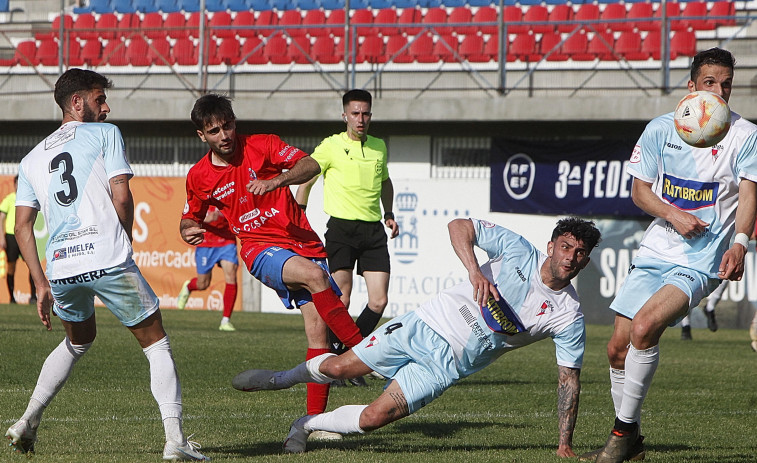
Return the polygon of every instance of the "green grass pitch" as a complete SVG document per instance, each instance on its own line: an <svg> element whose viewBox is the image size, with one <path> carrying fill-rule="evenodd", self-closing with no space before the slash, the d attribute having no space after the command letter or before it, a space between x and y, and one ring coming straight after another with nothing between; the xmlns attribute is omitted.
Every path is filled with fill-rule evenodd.
<svg viewBox="0 0 757 463"><path fill-rule="evenodd" d="M236 313L233 318L237 333L218 332L219 312L169 311L163 313L182 383L185 432L203 445L203 452L218 462L276 462L280 461L357 463L402 462L473 462L522 463L566 461L557 458L556 379L553 344L546 340L502 357L492 366L452 387L444 396L412 416L365 436L348 436L342 442L311 443L307 454L296 456L282 454L281 445L292 420L304 414L305 390L304 384L285 391L245 393L231 389L230 381L237 372L251 368L288 368L303 360L306 347L301 316ZM693 342L681 342L677 328L668 330L661 343L661 362L644 407L643 432L647 437L647 462L757 462L757 354L751 351L746 330L695 331ZM39 462L161 462L163 433L158 411L149 389L148 364L136 341L106 309L97 309L98 336L92 348L77 365L65 387L44 414L34 459ZM3 432L23 413L45 356L63 339L63 329L55 318L53 332L45 332L33 308L25 305L0 305L0 425ZM587 351L582 376L581 406L574 441L575 452L586 452L603 444L613 422L605 347L612 328L605 326L589 326ZM345 404L368 403L381 393L383 382L369 379L369 388L332 388L329 409ZM25 457L0 448L0 461L24 461Z"/></svg>

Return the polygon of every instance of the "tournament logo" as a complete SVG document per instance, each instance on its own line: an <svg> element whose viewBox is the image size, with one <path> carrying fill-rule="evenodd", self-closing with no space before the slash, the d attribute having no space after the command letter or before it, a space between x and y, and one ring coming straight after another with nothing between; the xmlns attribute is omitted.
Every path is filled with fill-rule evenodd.
<svg viewBox="0 0 757 463"><path fill-rule="evenodd" d="M503 173L503 180L504 186L507 192L513 199L520 200L527 198L530 194L533 187L535 176L535 164L529 156L523 153L519 153L510 157L506 162Z"/></svg>
<svg viewBox="0 0 757 463"><path fill-rule="evenodd" d="M507 301L502 298L498 302L491 296L489 296L486 305L481 307L481 312L485 322L490 329L495 332L510 335L514 335L526 331L524 326Z"/></svg>
<svg viewBox="0 0 757 463"><path fill-rule="evenodd" d="M717 198L719 186L718 182L701 182L693 180L683 179L667 174L663 176L662 191L662 195L665 200L677 208L683 210L695 210L713 206Z"/></svg>
<svg viewBox="0 0 757 463"><path fill-rule="evenodd" d="M53 252L53 261L67 258L67 250L64 248L60 248L62 249L58 249Z"/></svg>

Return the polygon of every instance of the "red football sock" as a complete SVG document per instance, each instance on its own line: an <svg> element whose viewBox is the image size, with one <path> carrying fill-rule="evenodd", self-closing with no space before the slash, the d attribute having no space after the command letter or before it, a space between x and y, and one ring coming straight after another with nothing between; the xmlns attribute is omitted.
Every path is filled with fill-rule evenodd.
<svg viewBox="0 0 757 463"><path fill-rule="evenodd" d="M190 282L187 287L189 291L194 291L198 289L197 286L197 279L195 276Z"/></svg>
<svg viewBox="0 0 757 463"><path fill-rule="evenodd" d="M310 415L324 413L327 405L330 384L306 383L307 392L306 401L307 414ZM306 360L309 360L320 355L331 352L329 349L314 349L308 348L306 356Z"/></svg>
<svg viewBox="0 0 757 463"><path fill-rule="evenodd" d="M316 310L328 326L345 345L349 348L353 347L363 339L359 329L336 293L330 288L320 292L312 294L312 300L315 306Z"/></svg>
<svg viewBox="0 0 757 463"><path fill-rule="evenodd" d="M223 313L223 317L230 317L232 313L237 294L237 284L230 284L226 283L225 288L223 299L224 306Z"/></svg>

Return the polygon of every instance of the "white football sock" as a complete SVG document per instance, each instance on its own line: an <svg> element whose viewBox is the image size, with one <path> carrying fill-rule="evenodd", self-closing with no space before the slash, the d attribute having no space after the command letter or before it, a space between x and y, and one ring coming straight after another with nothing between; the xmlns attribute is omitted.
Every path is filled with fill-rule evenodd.
<svg viewBox="0 0 757 463"><path fill-rule="evenodd" d="M617 416L620 420L628 423L639 422L642 404L647 394L657 367L659 362L659 345L643 350L637 350L631 343L625 362L625 383L623 391L623 397L620 411Z"/></svg>
<svg viewBox="0 0 757 463"><path fill-rule="evenodd" d="M366 409L368 405L347 405L338 408L333 411L312 416L305 425L305 429L312 431L322 430L342 434L351 434L358 433L363 434L366 432L360 428L359 422L362 411Z"/></svg>
<svg viewBox="0 0 757 463"><path fill-rule="evenodd" d="M685 327L690 326L690 319L689 315L686 315L681 321L680 323L682 327Z"/></svg>
<svg viewBox="0 0 757 463"><path fill-rule="evenodd" d="M625 370L610 368L611 394L616 416L619 414L623 398L623 389L625 382Z"/></svg>
<svg viewBox="0 0 757 463"><path fill-rule="evenodd" d="M167 336L143 349L150 365L151 391L159 407L163 423L167 441L177 442L181 444L185 442L182 426L182 411L181 388L168 337Z"/></svg>
<svg viewBox="0 0 757 463"><path fill-rule="evenodd" d="M292 369L275 373L276 383L286 388L290 387L296 384L312 382L322 384L327 384L335 379L322 374L319 370L320 365L328 358L337 355L332 353L324 353L298 365Z"/></svg>

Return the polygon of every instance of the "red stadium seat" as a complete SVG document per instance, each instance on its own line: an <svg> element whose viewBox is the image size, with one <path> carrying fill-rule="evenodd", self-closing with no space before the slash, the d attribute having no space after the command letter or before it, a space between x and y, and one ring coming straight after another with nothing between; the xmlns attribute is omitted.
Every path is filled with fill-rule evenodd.
<svg viewBox="0 0 757 463"><path fill-rule="evenodd" d="M395 63L411 63L413 60L409 53L409 46L407 46L408 42L406 37L401 35L395 35L388 38L386 45L386 56Z"/></svg>
<svg viewBox="0 0 757 463"><path fill-rule="evenodd" d="M258 31L249 26L255 26L255 20L254 13L250 10L246 10L244 11L237 11L232 21L232 26L238 27L235 30L236 34L241 38L246 38L258 36Z"/></svg>
<svg viewBox="0 0 757 463"><path fill-rule="evenodd" d="M68 50L64 54L64 61L67 66L82 66L84 63L83 59L81 55L81 51L82 47L78 40L72 38L68 43Z"/></svg>
<svg viewBox="0 0 757 463"><path fill-rule="evenodd" d="M298 36L292 38L292 39L288 46L287 54L289 57L291 62L299 64L311 64L311 47L310 38L305 36Z"/></svg>
<svg viewBox="0 0 757 463"><path fill-rule="evenodd" d="M707 7L707 3L703 1L694 1L686 4L681 13L681 16L686 17L703 17L700 19L684 19L680 20L680 28L684 30L690 28L694 30L712 30L716 28L714 21L709 21L706 17L708 13ZM673 29L676 30L675 26Z"/></svg>
<svg viewBox="0 0 757 463"><path fill-rule="evenodd" d="M230 12L223 10L225 11L220 11L214 12L208 23L212 36L219 38L227 38L236 36L236 32L229 27L232 25L232 18Z"/></svg>
<svg viewBox="0 0 757 463"><path fill-rule="evenodd" d="M120 19L118 23L116 37L127 38L134 34L138 32L140 25L140 19L138 15L133 13L125 13Z"/></svg>
<svg viewBox="0 0 757 463"><path fill-rule="evenodd" d="M258 29L258 34L263 37L268 37L277 33L276 29L270 26L278 26L278 16L276 12L272 10L260 11L255 21L255 25L261 27L268 27L264 29Z"/></svg>
<svg viewBox="0 0 757 463"><path fill-rule="evenodd" d="M430 63L437 62L438 58L433 53L434 44L433 43L433 37L429 32L416 36L414 41L410 44L409 53L412 58L419 63Z"/></svg>
<svg viewBox="0 0 757 463"><path fill-rule="evenodd" d="M508 52L508 61L512 61L512 58L524 62L535 62L541 60L541 55L536 46L535 35L526 33L527 34L516 34L510 45Z"/></svg>
<svg viewBox="0 0 757 463"><path fill-rule="evenodd" d="M422 19L422 24L427 27L433 27L437 34L446 33L448 32L448 28L444 26L447 22L447 12L445 8L438 7L428 8L428 9Z"/></svg>
<svg viewBox="0 0 757 463"><path fill-rule="evenodd" d="M221 62L228 65L236 65L240 60L241 47L239 42L236 37L227 37L223 39L218 47L218 55Z"/></svg>
<svg viewBox="0 0 757 463"><path fill-rule="evenodd" d="M126 53L128 63L134 66L147 66L151 64L148 54L149 47L147 41L140 35L134 35L129 42Z"/></svg>
<svg viewBox="0 0 757 463"><path fill-rule="evenodd" d="M456 35L446 34L437 37L433 49L433 54L437 59L437 61L450 62L458 62L458 58L456 54L459 48L459 43Z"/></svg>
<svg viewBox="0 0 757 463"><path fill-rule="evenodd" d="M102 52L103 48L102 43L99 39L89 39L83 46L81 52L81 57L83 62L89 66L99 66L101 62Z"/></svg>
<svg viewBox="0 0 757 463"><path fill-rule="evenodd" d="M374 18L374 23L380 35L387 36L399 34L400 32L399 28L394 26L397 22L398 18L396 10L389 8L379 9Z"/></svg>
<svg viewBox="0 0 757 463"><path fill-rule="evenodd" d="M670 21L670 30L673 30L673 28L681 29L680 21L671 19L680 16L681 12L680 5L678 2L672 2L668 1L670 2L666 2L666 10L667 20ZM654 18L661 18L662 8L658 5L654 13ZM661 25L661 21L657 21L653 24L655 28L659 29Z"/></svg>
<svg viewBox="0 0 757 463"><path fill-rule="evenodd" d="M178 65L197 65L197 61L198 63L196 48L193 40L186 38L180 38L176 40L171 51L174 62Z"/></svg>
<svg viewBox="0 0 757 463"><path fill-rule="evenodd" d="M245 40L240 53L242 59L245 59L245 62L249 64L266 64L268 61L263 52L264 45L261 39L257 37L250 37Z"/></svg>
<svg viewBox="0 0 757 463"><path fill-rule="evenodd" d="M124 66L128 64L128 61L126 57L126 46L124 42L121 38L116 38L108 41L108 43L104 46L102 55L101 64L108 64L114 66Z"/></svg>
<svg viewBox="0 0 757 463"><path fill-rule="evenodd" d="M305 31L309 36L315 37L328 36L329 32L328 28L318 26L326 25L326 16L324 11L319 9L315 9L311 10L308 10L302 20L302 24L309 27Z"/></svg>
<svg viewBox="0 0 757 463"><path fill-rule="evenodd" d="M651 3L633 3L628 11L627 16L629 23L635 26L639 30L644 31L659 30L659 22L649 21L650 20L644 21L644 19L648 19L653 17L653 7Z"/></svg>
<svg viewBox="0 0 757 463"><path fill-rule="evenodd" d="M618 38L615 44L615 50L617 54L630 61L646 60L650 58L650 53L641 50L642 42L640 33L635 31L623 31Z"/></svg>
<svg viewBox="0 0 757 463"><path fill-rule="evenodd" d="M331 10L328 17L327 16L326 24L332 26L328 28L329 33L336 37L344 37L344 33L345 13L343 9L337 10Z"/></svg>
<svg viewBox="0 0 757 463"><path fill-rule="evenodd" d="M165 36L166 32L163 28L163 18L161 13L155 12L146 13L142 19L140 26L144 35L148 38L155 38Z"/></svg>
<svg viewBox="0 0 757 463"><path fill-rule="evenodd" d="M562 38L559 33L550 33L546 34L543 34L539 42L539 50L542 56L546 57L546 61L565 61L569 59L568 55L562 52L560 45Z"/></svg>
<svg viewBox="0 0 757 463"><path fill-rule="evenodd" d="M729 16L733 17L735 14L735 6L734 2L726 0L714 2L710 8L709 12L709 16L719 16L723 18L710 19L709 21L713 22L715 26L732 26L736 24L735 19L731 18L729 19L723 17Z"/></svg>
<svg viewBox="0 0 757 463"><path fill-rule="evenodd" d="M398 23L402 28L408 35L414 35L418 33L422 28L411 26L411 24L420 24L422 21L422 13L420 9L414 8L405 8L398 17Z"/></svg>
<svg viewBox="0 0 757 463"><path fill-rule="evenodd" d="M634 25L626 21L627 12L625 4L621 3L606 4L600 15L600 20L611 21L615 21L604 23L600 26L615 31L625 31L634 29Z"/></svg>
<svg viewBox="0 0 757 463"><path fill-rule="evenodd" d="M571 6L565 3L560 3L562 4L554 5L550 11L549 18L549 22L568 21L573 20L574 12ZM569 32L578 27L574 24L569 24L556 24L556 27L559 32Z"/></svg>
<svg viewBox="0 0 757 463"><path fill-rule="evenodd" d="M617 56L613 53L615 40L611 31L603 32L599 33L595 33L593 37L589 42L587 49L587 52L594 55L601 60L608 61L618 60Z"/></svg>
<svg viewBox="0 0 757 463"><path fill-rule="evenodd" d="M303 36L307 33L304 28L297 28L296 26L302 26L302 16L299 10L292 9L283 11L279 19L278 24L283 27L284 27L288 34L293 37L299 36Z"/></svg>
<svg viewBox="0 0 757 463"><path fill-rule="evenodd" d="M150 64L162 66L174 64L171 54L171 45L165 36L160 38L155 38L150 42L148 52L148 59Z"/></svg>
<svg viewBox="0 0 757 463"><path fill-rule="evenodd" d="M66 14L63 19L64 33L68 32L73 29L74 21L73 16ZM57 38L59 35L59 31L61 18L59 14L53 19L52 24L52 37Z"/></svg>
<svg viewBox="0 0 757 463"><path fill-rule="evenodd" d="M36 41L32 40L24 41L17 44L14 54L14 61L23 66L35 66L39 63L36 57L37 47Z"/></svg>
<svg viewBox="0 0 757 463"><path fill-rule="evenodd" d="M211 38L203 44L206 50L204 54L203 53L204 61L209 65L221 65L221 59L218 53L218 44L214 38ZM196 52L199 56L200 50L199 43L196 49Z"/></svg>
<svg viewBox="0 0 757 463"><path fill-rule="evenodd" d="M485 42L483 51L484 55L488 56L494 61L499 63L499 41L497 35L490 35L487 41ZM507 56L505 51L505 58Z"/></svg>
<svg viewBox="0 0 757 463"><path fill-rule="evenodd" d="M525 22L543 22L543 24L533 24L529 26L530 31L537 34L553 32L555 29L553 25L548 23L549 15L548 9L542 5L530 5L526 11L523 18Z"/></svg>
<svg viewBox="0 0 757 463"><path fill-rule="evenodd" d="M693 31L682 30L674 32L670 42L670 49L671 59L675 59L679 56L693 57L697 53L696 44L696 36Z"/></svg>
<svg viewBox="0 0 757 463"><path fill-rule="evenodd" d="M291 60L288 54L288 45L286 40L280 34L269 38L264 47L263 53L270 63L275 64L287 64L291 62Z"/></svg>
<svg viewBox="0 0 757 463"><path fill-rule="evenodd" d="M498 13L493 7L485 6L481 6L473 16L472 22L477 29L481 31L482 34L491 35L498 33ZM482 23L490 23L486 25L482 25Z"/></svg>
<svg viewBox="0 0 757 463"><path fill-rule="evenodd" d="M94 14L84 13L77 16L73 23L72 30L73 28L73 37L77 37L84 40L94 39L98 38L98 33L96 30L96 20Z"/></svg>
<svg viewBox="0 0 757 463"><path fill-rule="evenodd" d="M659 30L648 32L646 36L642 42L641 50L643 53L647 53L655 60L661 60L661 34Z"/></svg>
<svg viewBox="0 0 757 463"><path fill-rule="evenodd" d="M36 61L45 66L51 66L58 65L58 52L59 52L57 40L51 39L41 40L37 47L36 54Z"/></svg>
<svg viewBox="0 0 757 463"><path fill-rule="evenodd" d="M311 49L312 56L315 61L322 64L335 64L343 61L341 56L336 55L334 39L330 36L320 36L315 39ZM319 10L309 10L312 11L321 11Z"/></svg>
<svg viewBox="0 0 757 463"><path fill-rule="evenodd" d="M113 13L104 13L99 16L96 22L97 35L102 39L109 40L117 36L118 21L118 17Z"/></svg>
<svg viewBox="0 0 757 463"><path fill-rule="evenodd" d="M513 5L509 5L504 7L503 17L506 28L507 34L521 34L528 33L530 27L522 24L523 19L523 14L521 8Z"/></svg>
<svg viewBox="0 0 757 463"><path fill-rule="evenodd" d="M592 61L596 58L594 54L588 53L587 49L588 47L588 39L584 31L580 30L567 38L562 47L562 51L569 56L571 60L578 61Z"/></svg>
<svg viewBox="0 0 757 463"><path fill-rule="evenodd" d="M352 30L360 37L369 36L378 34L377 28L373 27L373 15L372 10L366 9L361 9L357 10L354 10L350 19L350 24L353 28Z"/></svg>
<svg viewBox="0 0 757 463"><path fill-rule="evenodd" d="M597 24L586 23L586 21L592 21L600 19L600 13L598 5L592 3L588 3L579 5L576 11L574 16L574 20L584 22L583 26L585 30L595 30L602 29L602 27L598 27Z"/></svg>
<svg viewBox="0 0 757 463"><path fill-rule="evenodd" d="M461 57L471 62L487 62L491 60L490 56L484 54L483 50L484 46L484 41L482 36L478 35L466 35L462 40L459 46L459 52Z"/></svg>
<svg viewBox="0 0 757 463"><path fill-rule="evenodd" d="M477 34L477 30L475 26L471 24L473 16L471 9L467 7L455 7L450 13L446 21L452 26L447 30L453 30L459 35Z"/></svg>
<svg viewBox="0 0 757 463"><path fill-rule="evenodd" d="M384 53L384 43L382 37L376 36L367 36L360 45L356 62L381 63L386 63L387 57Z"/></svg>
<svg viewBox="0 0 757 463"><path fill-rule="evenodd" d="M188 37L189 33L186 28L186 18L182 12L170 12L165 19L163 25L165 35L171 38Z"/></svg>

